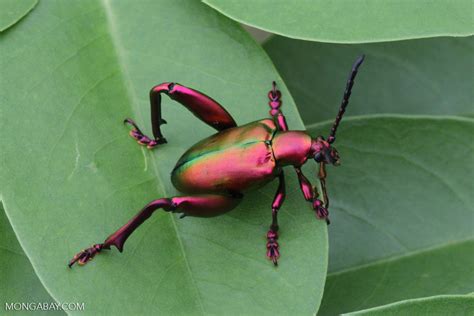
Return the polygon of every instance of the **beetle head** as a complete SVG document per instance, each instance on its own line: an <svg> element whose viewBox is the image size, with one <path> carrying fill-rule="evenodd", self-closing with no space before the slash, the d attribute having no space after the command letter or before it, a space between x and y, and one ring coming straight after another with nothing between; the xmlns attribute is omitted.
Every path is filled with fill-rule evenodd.
<svg viewBox="0 0 474 316"><path fill-rule="evenodd" d="M336 149L327 141L321 136L319 136L315 139L313 139L311 149L312 149L313 157L317 163L322 163L331 164L336 166L340 165L340 158L338 153Z"/></svg>

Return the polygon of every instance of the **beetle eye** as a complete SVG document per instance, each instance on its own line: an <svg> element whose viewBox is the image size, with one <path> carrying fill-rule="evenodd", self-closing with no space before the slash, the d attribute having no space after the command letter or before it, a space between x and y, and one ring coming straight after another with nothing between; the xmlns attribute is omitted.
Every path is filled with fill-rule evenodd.
<svg viewBox="0 0 474 316"><path fill-rule="evenodd" d="M322 153L321 152L317 152L314 157L315 161L319 163L322 161L323 157Z"/></svg>

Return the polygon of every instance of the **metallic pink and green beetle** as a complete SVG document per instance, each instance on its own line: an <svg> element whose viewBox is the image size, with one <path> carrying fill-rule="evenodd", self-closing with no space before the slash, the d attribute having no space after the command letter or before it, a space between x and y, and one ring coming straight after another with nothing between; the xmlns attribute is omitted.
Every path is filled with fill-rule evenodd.
<svg viewBox="0 0 474 316"><path fill-rule="evenodd" d="M175 83L163 83L152 88L150 92L152 128L154 139L146 137L131 118L124 121L133 127L130 134L140 145L145 145L150 149L167 142L161 132L160 126L165 123L161 116L161 93L166 94L172 99L182 104L198 118L217 130L217 133L195 144L181 156L171 174L171 180L176 189L187 195L155 200L146 205L139 213L100 244L96 244L78 253L69 263L69 268L76 262L83 265L104 249L109 249L113 245L121 252L128 237L157 209L181 213L186 216L211 217L225 213L235 208L243 198L243 193L250 189L261 186L278 177L279 185L271 206L272 212L272 223L267 234L266 256L276 265L279 255L277 214L285 199L285 183L283 167L293 166L298 176L300 187L305 199L312 204L318 218L325 219L329 225L328 212L329 200L327 195L325 181L326 176L325 164L339 165L339 156L332 144L335 140L336 131L347 106L356 74L365 57L361 56L355 62L349 77L338 114L327 139L321 136L313 138L304 131L289 131L281 108L281 94L274 81L272 90L268 93L271 118L259 120L239 127L229 113L216 101L200 92ZM320 164L318 176L321 184L322 200L317 190L302 173L301 168L310 158Z"/></svg>

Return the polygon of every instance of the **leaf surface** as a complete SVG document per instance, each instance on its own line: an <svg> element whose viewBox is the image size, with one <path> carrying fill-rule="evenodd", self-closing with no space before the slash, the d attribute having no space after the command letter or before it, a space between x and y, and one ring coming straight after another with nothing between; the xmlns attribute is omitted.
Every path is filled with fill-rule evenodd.
<svg viewBox="0 0 474 316"><path fill-rule="evenodd" d="M460 38L439 38L394 42L351 45L336 45L301 41L275 36L266 42L264 46L289 88L305 123L309 124L335 118L352 64L358 55L365 54L366 58L358 73L346 115L376 114L381 113L459 115L472 114L474 110L472 102L474 98L474 62L472 57L474 53L474 37Z"/></svg>
<svg viewBox="0 0 474 316"><path fill-rule="evenodd" d="M31 11L37 4L39 0L20 0L22 1L14 0L2 0L0 3L0 32L4 31L15 24L19 21Z"/></svg>
<svg viewBox="0 0 474 316"><path fill-rule="evenodd" d="M273 80L277 80L284 96L286 113L291 127L299 129L303 126L289 94L265 53L238 25L196 1L144 1L138 6L128 1L43 1L31 14L28 19L0 37L2 79L1 112L2 153L0 167L1 193L12 225L46 288L58 302L83 301L89 314L236 314L313 313L317 310L322 293L327 266L327 233L325 224L314 219L314 213L302 197L292 172L287 177L288 197L279 217L281 253L280 265L276 270L265 257L265 235L271 220L271 204L277 183L246 195L240 207L225 215L211 219L187 218L179 220L177 215L158 212L129 238L122 254L115 250L101 254L85 267L69 270L65 264L77 251L103 240L127 221L151 199L180 194L171 187L169 174L178 158L189 146L214 132L175 102L163 98L163 117L169 122L162 129L169 143L152 151L141 148L127 135L128 129L121 124L125 117L133 117L146 133L150 133L148 92L152 86L162 82L178 82L204 92L222 103L240 124L268 116L267 93Z"/></svg>
<svg viewBox="0 0 474 316"><path fill-rule="evenodd" d="M387 41L442 36L465 36L473 34L472 13L473 8L471 0L445 1L432 1L428 0L414 1L389 1L367 0L359 1L339 0L335 1L315 0L300 0L296 2L280 0L204 0L204 2L221 13L239 22L277 34L292 38L313 41L337 43L354 43Z"/></svg>
<svg viewBox="0 0 474 316"><path fill-rule="evenodd" d="M4 211L2 204L0 202L0 280L2 280L0 284L0 292L2 315L26 315L32 313L27 311L16 311L18 310L7 311L5 304L32 303L51 303L55 302L47 292L38 278L31 264L17 240ZM56 312L57 316L62 313ZM39 310L35 313L41 313Z"/></svg>

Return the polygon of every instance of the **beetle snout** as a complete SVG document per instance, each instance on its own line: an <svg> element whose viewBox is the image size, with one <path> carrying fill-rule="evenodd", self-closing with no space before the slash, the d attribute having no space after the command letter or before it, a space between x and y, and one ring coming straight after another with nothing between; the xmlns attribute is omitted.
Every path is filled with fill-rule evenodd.
<svg viewBox="0 0 474 316"><path fill-rule="evenodd" d="M330 163L335 166L339 166L340 164L340 158L338 153L336 149L335 148L331 148L328 155L327 154L326 160Z"/></svg>

